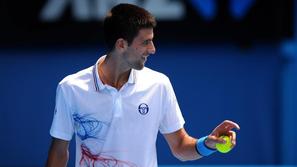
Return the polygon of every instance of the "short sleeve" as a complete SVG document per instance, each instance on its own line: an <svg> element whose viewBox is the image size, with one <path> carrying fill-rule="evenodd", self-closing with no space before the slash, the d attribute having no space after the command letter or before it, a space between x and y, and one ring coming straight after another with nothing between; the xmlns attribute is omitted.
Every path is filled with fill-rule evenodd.
<svg viewBox="0 0 297 167"><path fill-rule="evenodd" d="M167 79L165 85L165 91L162 98L163 98L163 117L162 117L159 129L162 134L166 134L174 132L182 128L183 128L185 122L178 104L173 88L168 78Z"/></svg>
<svg viewBox="0 0 297 167"><path fill-rule="evenodd" d="M74 132L74 128L72 118L71 109L69 106L69 102L70 98L67 94L65 90L65 87L64 89L60 83L57 88L56 95L56 99L55 110L52 125L50 130L50 134L52 137L68 141L70 141L72 137Z"/></svg>

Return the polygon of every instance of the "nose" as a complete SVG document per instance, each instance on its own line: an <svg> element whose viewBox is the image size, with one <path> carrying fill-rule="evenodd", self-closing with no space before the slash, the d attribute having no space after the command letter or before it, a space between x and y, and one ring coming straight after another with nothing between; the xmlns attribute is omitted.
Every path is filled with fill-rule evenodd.
<svg viewBox="0 0 297 167"><path fill-rule="evenodd" d="M149 46L148 44L148 50L149 54L155 54L156 50L153 42L151 41Z"/></svg>

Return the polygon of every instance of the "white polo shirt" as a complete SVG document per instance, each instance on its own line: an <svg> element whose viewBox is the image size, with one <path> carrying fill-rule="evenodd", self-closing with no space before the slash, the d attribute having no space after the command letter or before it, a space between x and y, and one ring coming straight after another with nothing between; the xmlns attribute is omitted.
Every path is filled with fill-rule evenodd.
<svg viewBox="0 0 297 167"><path fill-rule="evenodd" d="M156 142L158 131L164 134L175 132L183 127L184 121L173 89L169 79L165 75L145 67L141 70L131 70L128 81L119 91L111 86L103 84L99 78L97 68L98 62L103 60L106 57L102 56L95 65L64 78L57 87L55 112L50 133L54 138L70 141L74 133L76 137L76 167L94 166L99 167L103 166L126 167L157 167Z"/></svg>

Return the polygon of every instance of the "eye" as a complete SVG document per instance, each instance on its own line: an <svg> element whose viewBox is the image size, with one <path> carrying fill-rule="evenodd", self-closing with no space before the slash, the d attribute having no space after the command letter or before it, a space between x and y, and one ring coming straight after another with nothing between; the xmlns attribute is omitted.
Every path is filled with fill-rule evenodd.
<svg viewBox="0 0 297 167"><path fill-rule="evenodd" d="M153 40L145 40L143 43L143 45L147 45Z"/></svg>

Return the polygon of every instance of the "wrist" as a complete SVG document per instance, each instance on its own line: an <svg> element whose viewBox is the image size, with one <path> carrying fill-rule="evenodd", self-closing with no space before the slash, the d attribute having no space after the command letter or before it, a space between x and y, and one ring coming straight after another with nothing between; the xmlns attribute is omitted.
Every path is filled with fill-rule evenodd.
<svg viewBox="0 0 297 167"><path fill-rule="evenodd" d="M215 144L207 139L209 138L207 136L204 141L205 146L210 149L212 150L216 150Z"/></svg>
<svg viewBox="0 0 297 167"><path fill-rule="evenodd" d="M206 145L207 136L200 138L196 141L196 151L202 156L208 156L217 151L215 150L217 149L214 149Z"/></svg>

